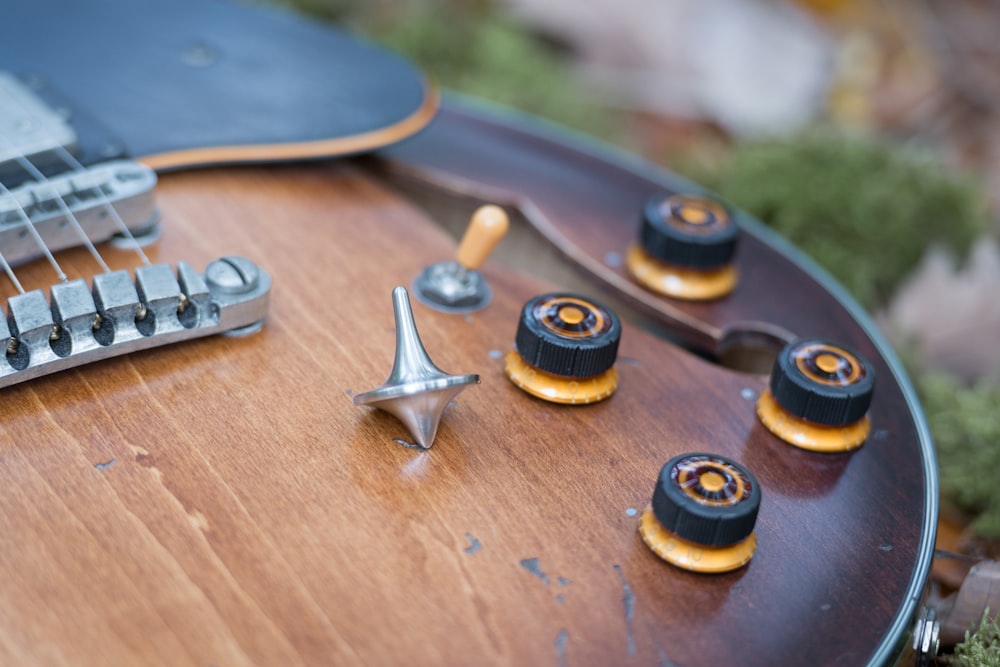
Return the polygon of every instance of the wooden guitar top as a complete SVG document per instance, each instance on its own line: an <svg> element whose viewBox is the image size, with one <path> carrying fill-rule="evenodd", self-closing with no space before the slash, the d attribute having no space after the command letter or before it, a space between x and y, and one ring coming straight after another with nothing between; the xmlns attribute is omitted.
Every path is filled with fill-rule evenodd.
<svg viewBox="0 0 1000 667"><path fill-rule="evenodd" d="M152 260L183 256L199 267L223 250L259 259L273 275L272 310L264 330L245 339L215 338L128 356L9 389L2 405L0 525L3 536L0 651L2 664L628 664L858 664L892 648L883 647L921 558L920 485L901 483L886 472L886 432L906 426L889 379L874 409L876 436L854 455L815 455L783 445L756 421L753 400L766 378L723 369L626 323L620 353L621 389L609 400L592 406L563 408L526 396L504 377L499 353L510 348L520 305L551 286L495 265L486 269L496 300L485 310L463 318L415 306L417 325L434 362L450 372L477 372L483 377L448 409L434 449L420 453L393 442L408 435L390 415L352 406L351 394L381 383L392 361L391 288L411 281L427 261L450 256L455 245L438 225L351 164L181 172L163 177L159 194L165 226ZM660 561L640 542L633 513L647 505L659 467L676 453L703 449L738 459L755 472L765 491L757 529L759 550L747 568L710 577L681 571ZM85 254L75 253L68 265L83 276L94 270ZM45 266L33 265L29 280L46 281ZM132 257L116 250L112 262L128 266Z"/></svg>
<svg viewBox="0 0 1000 667"><path fill-rule="evenodd" d="M163 238L146 251L154 262L188 261L199 269L221 255L243 255L272 276L271 311L261 332L242 338L215 337L136 353L7 388L0 406L0 578L0 664L6 665L558 665L883 664L896 656L917 612L934 542L938 495L933 452L920 410L898 361L858 306L813 265L746 216L736 262L741 282L730 296L700 305L655 297L629 280L620 259L635 238L640 208L651 194L697 190L669 174L515 118L449 103L425 131L372 157L298 165L217 168L162 174L158 193ZM0 28L0 67L25 77L54 109L66 103L87 165L115 148L163 171L212 164L300 159L367 151L410 136L429 121L438 103L414 68L359 42L273 10L190 0L139 3L105 0L95 6L45 0L8 7ZM445 371L482 376L447 408L433 450L416 451L401 424L386 413L352 405L352 396L381 384L393 361L392 290L456 251L445 224L484 201L500 203L514 216L514 231L483 270L495 293L489 308L466 316L447 315L414 303L417 328L431 357ZM748 466L763 488L754 559L734 573L701 576L663 563L641 541L636 526L664 462L691 450L721 454ZM872 435L851 454L817 454L787 446L760 424L754 409L767 375L747 371L737 352L769 351L795 336L818 335L853 345L871 360L879 379L871 409ZM591 406L559 406L527 396L505 377L503 366L524 302L556 287L607 300L624 318L616 395ZM86 252L74 249L58 257L69 276L88 278L102 270ZM57 279L41 260L17 269L26 289L46 289ZM132 252L101 247L112 269L134 269Z"/></svg>

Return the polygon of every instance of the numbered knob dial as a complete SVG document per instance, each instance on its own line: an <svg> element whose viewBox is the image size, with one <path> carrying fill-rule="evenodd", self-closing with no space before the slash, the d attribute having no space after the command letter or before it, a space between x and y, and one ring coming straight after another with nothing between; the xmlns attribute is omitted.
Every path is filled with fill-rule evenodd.
<svg viewBox="0 0 1000 667"><path fill-rule="evenodd" d="M697 300L717 298L728 293L735 287L737 276L732 260L739 237L739 229L727 208L717 201L703 196L678 194L654 197L644 207L637 244L629 251L626 264L631 274L642 284L652 290L675 298Z"/></svg>
<svg viewBox="0 0 1000 667"><path fill-rule="evenodd" d="M761 500L760 484L745 467L723 456L703 453L690 453L675 457L665 464L655 486L651 505L644 514L640 528L643 538L655 553L674 565L695 571L720 572L735 569L747 563L755 550L756 540L753 532Z"/></svg>
<svg viewBox="0 0 1000 667"><path fill-rule="evenodd" d="M860 353L847 346L820 339L800 339L789 344L781 351L773 367L768 390L763 393L758 404L758 414L765 425L782 439L801 447L818 451L842 451L854 448L862 444L871 428L867 415L875 388L875 370Z"/></svg>
<svg viewBox="0 0 1000 667"><path fill-rule="evenodd" d="M507 356L506 371L516 385L533 395L559 403L588 403L608 397L618 385L618 375L614 367L621 333L621 322L612 310L592 299L576 294L553 292L538 296L528 301L522 309L515 338L515 348Z"/></svg>

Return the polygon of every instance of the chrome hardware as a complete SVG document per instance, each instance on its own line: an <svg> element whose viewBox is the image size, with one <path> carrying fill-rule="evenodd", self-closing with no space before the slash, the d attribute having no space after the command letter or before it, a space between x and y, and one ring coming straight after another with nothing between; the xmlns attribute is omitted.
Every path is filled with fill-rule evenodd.
<svg viewBox="0 0 1000 667"><path fill-rule="evenodd" d="M433 444L443 411L450 401L467 386L480 382L477 374L449 375L438 368L430 359L420 339L414 320L407 290L399 285L392 293L396 332L396 345L394 365L388 379L376 389L353 396L354 405L365 405L386 410L398 418L421 447L429 449Z"/></svg>
<svg viewBox="0 0 1000 667"><path fill-rule="evenodd" d="M25 157L60 148L70 149L78 142L75 133L58 111L52 109L33 92L30 87L9 73L0 71L0 119L0 163L20 157Z"/></svg>
<svg viewBox="0 0 1000 667"><path fill-rule="evenodd" d="M8 318L0 318L0 342L7 350L6 359L0 359L0 387L5 387L62 370L140 350L219 333L243 332L251 328L258 328L266 315L271 281L269 276L246 259L229 256L216 262L252 268L256 281L243 291L221 290L184 262L178 263L176 274L170 266L163 264L145 266L135 269L135 282L125 270L95 275L91 290L82 279L54 285L51 289L51 305L39 289L8 299Z"/></svg>
<svg viewBox="0 0 1000 667"><path fill-rule="evenodd" d="M938 653L940 642L940 625L937 619L935 610L925 606L921 611L913 631L913 641L912 646L915 656L915 664L919 667L929 667L934 661Z"/></svg>
<svg viewBox="0 0 1000 667"><path fill-rule="evenodd" d="M508 231L509 221L504 210L491 204L478 208L473 215L457 250L455 261L444 261L427 266L414 281L413 286L417 298L427 306L446 313L468 313L484 308L492 300L492 292L484 277L477 270L485 261L496 245Z"/></svg>
<svg viewBox="0 0 1000 667"><path fill-rule="evenodd" d="M467 269L455 261L446 261L430 265L415 279L413 287L418 298L422 303L442 312L453 313L465 313L479 310L488 305L492 298L491 289L481 274L473 269Z"/></svg>
<svg viewBox="0 0 1000 667"><path fill-rule="evenodd" d="M157 181L156 173L140 163L125 160L108 162L83 170L64 173L41 183L30 181L10 190L9 194L0 190L0 246L7 261L13 265L42 255L38 241L30 235L24 234L25 225L30 221L50 252L76 246L81 242L80 228L84 230L91 242L98 243L122 233L121 222L133 232L146 234L156 225L158 214L152 193ZM68 225L67 208L80 226Z"/></svg>

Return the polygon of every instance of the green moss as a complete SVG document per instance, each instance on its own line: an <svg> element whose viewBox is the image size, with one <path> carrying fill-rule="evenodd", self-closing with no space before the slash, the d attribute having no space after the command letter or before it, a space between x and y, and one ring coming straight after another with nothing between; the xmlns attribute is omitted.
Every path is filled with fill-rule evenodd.
<svg viewBox="0 0 1000 667"><path fill-rule="evenodd" d="M913 269L930 243L941 243L962 257L985 227L984 199L974 183L948 174L932 161L867 141L820 132L790 138L740 143L712 168L688 159L679 168L779 231L831 271L867 308L885 305L902 279ZM420 0L406 4L352 0L282 0L312 15L345 24L412 59L443 87L531 112L612 141L622 140L621 117L597 105L573 76L568 54L502 15L489 0ZM936 376L919 382L939 452L943 491L971 512L983 512L974 525L979 534L1000 536L1000 489L993 489L983 470L1000 471L1000 389L964 389L946 378Z"/></svg>
<svg viewBox="0 0 1000 667"><path fill-rule="evenodd" d="M1000 486L997 482L997 473L1000 469L1000 386L985 384L970 388L943 374L930 374L917 379L917 384L937 449L942 493L965 510L976 516L971 526L977 534L989 538L1000 538Z"/></svg>
<svg viewBox="0 0 1000 667"><path fill-rule="evenodd" d="M971 245L986 226L984 200L975 183L949 174L933 161L873 142L827 132L816 132L789 138L750 141L737 144L728 158L712 169L687 160L688 174L782 233L829 270L869 309L886 305L902 279L915 268L929 244L940 243L964 259Z"/></svg>
<svg viewBox="0 0 1000 667"><path fill-rule="evenodd" d="M1000 616L990 619L988 607L984 613L977 630L971 633L967 631L963 642L956 645L952 662L963 667L1000 667L1000 621Z"/></svg>

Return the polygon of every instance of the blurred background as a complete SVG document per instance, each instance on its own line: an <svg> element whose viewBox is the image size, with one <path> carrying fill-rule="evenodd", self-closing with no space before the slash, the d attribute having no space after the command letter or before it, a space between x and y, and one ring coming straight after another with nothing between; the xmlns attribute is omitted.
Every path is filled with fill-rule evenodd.
<svg viewBox="0 0 1000 667"><path fill-rule="evenodd" d="M1000 557L1000 260L996 208L1000 200L1000 6L997 0L518 0L420 0L403 3L374 0L282 0L303 12L344 25L412 58L442 87L537 114L641 155L704 184L784 234L832 272L876 318L903 357L923 401L938 450L943 493L939 548L960 557L938 559L933 575L943 595L959 585L974 560Z"/></svg>

